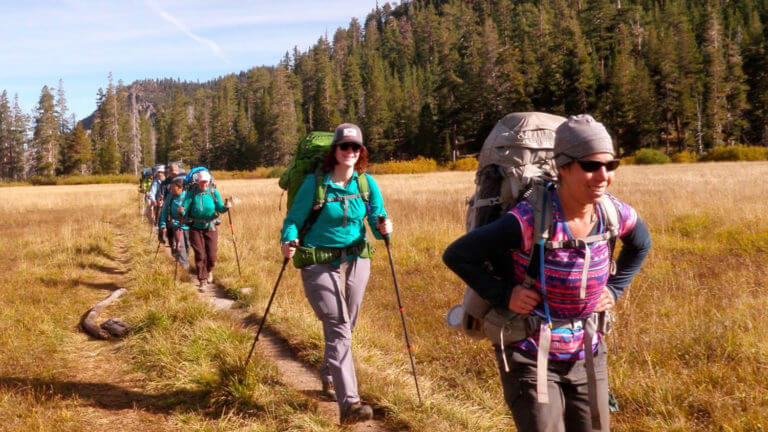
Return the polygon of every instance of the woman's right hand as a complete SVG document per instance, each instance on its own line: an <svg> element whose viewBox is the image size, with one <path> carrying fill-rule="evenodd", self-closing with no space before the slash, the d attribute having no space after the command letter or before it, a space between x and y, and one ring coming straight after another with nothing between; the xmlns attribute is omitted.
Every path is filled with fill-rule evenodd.
<svg viewBox="0 0 768 432"><path fill-rule="evenodd" d="M293 257L296 251L297 242L294 240L289 242L284 242L282 245L282 253L285 258L289 259Z"/></svg>
<svg viewBox="0 0 768 432"><path fill-rule="evenodd" d="M521 285L518 285L513 288L508 305L509 310L518 314L525 315L529 314L541 300L541 296L536 291L526 288Z"/></svg>

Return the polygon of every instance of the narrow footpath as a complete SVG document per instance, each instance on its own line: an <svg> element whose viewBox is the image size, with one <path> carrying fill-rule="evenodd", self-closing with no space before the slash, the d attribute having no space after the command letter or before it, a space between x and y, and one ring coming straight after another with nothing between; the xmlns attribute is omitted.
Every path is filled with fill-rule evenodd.
<svg viewBox="0 0 768 432"><path fill-rule="evenodd" d="M175 408L170 401L177 400L184 395L161 393L149 390L139 377L131 372L131 365L124 360L124 356L117 355L118 344L94 339L80 331L74 338L74 342L65 346L72 357L79 359L66 370L60 373L65 375L58 382L58 393L75 401L70 408L80 417L87 418L97 426L96 430L129 431L168 431L181 430L171 415ZM121 233L116 230L113 257L104 257L102 265L85 275L89 285L102 289L108 294L122 288L127 288L124 277L130 264L127 248L128 239ZM110 314L108 308L103 315Z"/></svg>
<svg viewBox="0 0 768 432"><path fill-rule="evenodd" d="M339 418L339 412L337 403L323 398L320 393L321 383L318 371L313 367L303 362L295 355L286 341L277 335L267 325L262 331L258 342L263 350L276 365L284 384L293 388L307 396L317 401L319 414L338 424ZM223 286L219 285L214 281L199 295L210 303L215 309L225 311L238 320L244 330L254 335L259 322L252 322L249 318L250 314L247 309L234 307L235 301L227 296ZM374 407L374 418L368 421L352 424L345 428L351 431L380 432L390 431L381 420L382 413ZM173 259L167 246L164 251L168 259Z"/></svg>

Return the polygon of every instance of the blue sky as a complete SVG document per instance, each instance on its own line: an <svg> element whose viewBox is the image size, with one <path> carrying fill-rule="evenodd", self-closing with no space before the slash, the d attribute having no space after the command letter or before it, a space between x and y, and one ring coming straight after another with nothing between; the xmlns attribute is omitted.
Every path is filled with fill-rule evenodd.
<svg viewBox="0 0 768 432"><path fill-rule="evenodd" d="M38 1L0 0L0 91L7 90L10 98L17 92L22 110L29 112L34 109L44 84L55 89L62 78L70 111L81 119L94 111L97 88L107 86L107 75L111 71L116 83L120 78L126 83L145 78L178 78L191 81L205 81L226 74L261 65L274 65L295 46L304 51L327 32L330 38L338 27L346 27L353 16L361 20L375 7L376 0L341 0L319 1L297 0L248 1L216 0L78 0Z"/></svg>

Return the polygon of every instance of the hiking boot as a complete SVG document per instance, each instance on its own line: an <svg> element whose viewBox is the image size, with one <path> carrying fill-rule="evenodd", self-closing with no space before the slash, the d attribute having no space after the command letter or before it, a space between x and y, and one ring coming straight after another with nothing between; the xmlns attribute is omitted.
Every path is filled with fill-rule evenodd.
<svg viewBox="0 0 768 432"><path fill-rule="evenodd" d="M370 420L373 416L373 412L372 408L368 405L358 402L351 405L341 412L340 419L341 424L349 424L364 421Z"/></svg>
<svg viewBox="0 0 768 432"><path fill-rule="evenodd" d="M209 283L213 283L213 276L212 272L209 272L209 274L207 278L207 282Z"/></svg>
<svg viewBox="0 0 768 432"><path fill-rule="evenodd" d="M204 293L207 286L207 281L204 279L200 280L199 281L197 289L200 293Z"/></svg>
<svg viewBox="0 0 768 432"><path fill-rule="evenodd" d="M335 391L332 381L323 379L322 382L322 386L321 395L326 399L332 401L336 401L337 397Z"/></svg>

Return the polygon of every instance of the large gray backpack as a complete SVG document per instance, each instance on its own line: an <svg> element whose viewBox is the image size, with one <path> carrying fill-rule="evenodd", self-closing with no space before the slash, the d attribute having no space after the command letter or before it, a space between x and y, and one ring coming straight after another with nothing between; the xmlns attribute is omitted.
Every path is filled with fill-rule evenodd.
<svg viewBox="0 0 768 432"><path fill-rule="evenodd" d="M476 190L469 202L466 219L466 229L470 231L494 221L507 212L522 199L535 199L546 184L555 181L557 175L553 160L555 129L567 119L559 116L537 112L510 113L498 122L485 141L478 158L479 162L475 178ZM508 309L494 308L469 287L466 287L462 305L455 306L448 314L447 318L450 326L465 333L474 338L488 338L495 344L503 344L524 338L527 324L526 319L519 319Z"/></svg>

